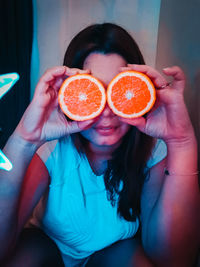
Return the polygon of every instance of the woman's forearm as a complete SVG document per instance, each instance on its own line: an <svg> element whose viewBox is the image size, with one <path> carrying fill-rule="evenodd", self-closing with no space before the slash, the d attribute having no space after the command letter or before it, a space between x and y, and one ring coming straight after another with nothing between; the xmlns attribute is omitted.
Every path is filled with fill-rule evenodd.
<svg viewBox="0 0 200 267"><path fill-rule="evenodd" d="M152 211L149 220L147 234L147 242L146 249L148 254L158 263L162 261L167 266L189 266L190 262L195 255L198 248L199 236L199 209L200 201L197 170L197 146L195 138L192 138L183 143L179 142L174 142L167 144L168 150L167 164L166 167L169 173L165 175L163 185L160 194Z"/></svg>
<svg viewBox="0 0 200 267"><path fill-rule="evenodd" d="M1 227L0 234L0 259L2 259L7 249L11 246L14 241L15 236L17 232L17 213L18 203L24 176L29 163L33 156L37 148L37 146L31 144L25 141L16 134L13 134L9 139L3 151L13 164L13 167L11 171L0 170L0 223Z"/></svg>

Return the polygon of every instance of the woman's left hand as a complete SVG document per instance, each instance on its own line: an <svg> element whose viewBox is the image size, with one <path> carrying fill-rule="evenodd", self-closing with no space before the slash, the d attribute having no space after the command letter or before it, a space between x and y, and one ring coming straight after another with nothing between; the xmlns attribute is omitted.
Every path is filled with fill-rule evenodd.
<svg viewBox="0 0 200 267"><path fill-rule="evenodd" d="M146 65L136 65L128 64L128 66L121 69L122 71L129 70L133 70L141 72L147 75L151 79L154 84L156 88L156 101L155 105L152 109L145 117L141 117L132 119L127 119L121 118L121 120L132 125L136 126L138 129L146 134L156 138L160 138L167 142L179 142L186 141L194 135L193 129L184 100L183 94L185 85L185 76L183 72L179 67L175 66L163 69L164 74L173 78L172 82L168 83L164 77L157 71L151 67Z"/></svg>

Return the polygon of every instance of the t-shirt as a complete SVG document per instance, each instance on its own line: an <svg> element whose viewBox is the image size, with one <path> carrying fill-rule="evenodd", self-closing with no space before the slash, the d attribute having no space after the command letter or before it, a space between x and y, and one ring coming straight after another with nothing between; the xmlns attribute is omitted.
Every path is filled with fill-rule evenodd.
<svg viewBox="0 0 200 267"><path fill-rule="evenodd" d="M36 207L30 220L29 224L35 225L42 228L46 234L54 240L60 250L67 267L68 257L76 260L86 258L95 252L104 248L119 240L133 237L137 231L139 226L139 221L137 218L135 222L130 222L119 216L117 212L117 205L113 206L107 198L107 194L104 182L103 175L96 176L92 170L86 156L78 152L73 143L70 136L61 139L48 142L41 146L37 152L47 167L50 177L50 184L48 190L41 199ZM148 162L148 167L151 167L163 159L166 155L167 151L165 143L159 139L154 149L152 156Z"/></svg>

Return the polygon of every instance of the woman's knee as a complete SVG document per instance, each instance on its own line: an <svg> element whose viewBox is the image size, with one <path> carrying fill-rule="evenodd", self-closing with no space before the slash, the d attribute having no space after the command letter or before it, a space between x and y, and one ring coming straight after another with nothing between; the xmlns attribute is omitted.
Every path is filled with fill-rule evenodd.
<svg viewBox="0 0 200 267"><path fill-rule="evenodd" d="M18 241L15 249L11 255L7 259L3 267L19 267L17 266L24 267L43 267L64 266L60 252L53 240L52 240L41 230L37 228L28 228L23 230Z"/></svg>

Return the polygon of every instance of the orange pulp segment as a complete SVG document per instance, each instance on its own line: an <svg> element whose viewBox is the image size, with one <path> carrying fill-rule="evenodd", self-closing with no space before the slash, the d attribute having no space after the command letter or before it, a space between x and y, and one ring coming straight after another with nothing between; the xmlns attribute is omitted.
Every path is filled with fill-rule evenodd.
<svg viewBox="0 0 200 267"><path fill-rule="evenodd" d="M105 106L106 101L106 97L105 90L103 84L99 80L92 76L88 74L79 74L68 77L63 83L59 91L58 99L60 106L62 110L70 119L78 121L82 121L92 119L99 115L103 110Z"/></svg>
<svg viewBox="0 0 200 267"><path fill-rule="evenodd" d="M129 70L131 71L126 71L122 72L115 76L108 86L107 93L107 100L108 104L114 113L119 116L126 118L134 118L139 117L143 115L149 111L153 106L155 102L156 98L156 93L155 88L152 82L148 76L142 73L135 71Z"/></svg>

